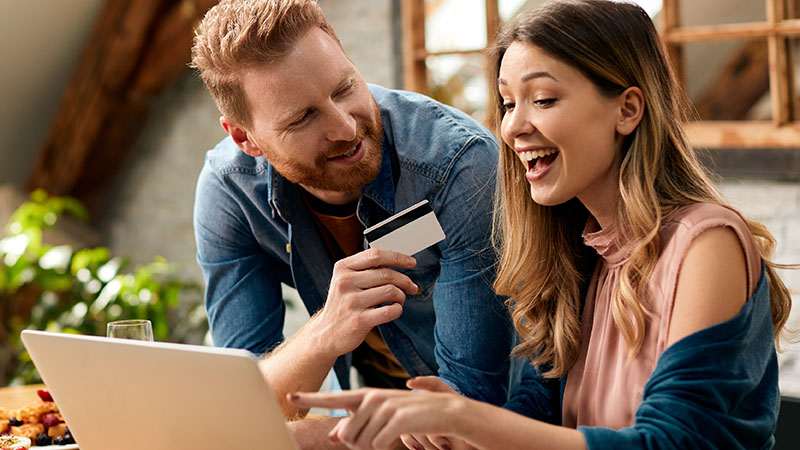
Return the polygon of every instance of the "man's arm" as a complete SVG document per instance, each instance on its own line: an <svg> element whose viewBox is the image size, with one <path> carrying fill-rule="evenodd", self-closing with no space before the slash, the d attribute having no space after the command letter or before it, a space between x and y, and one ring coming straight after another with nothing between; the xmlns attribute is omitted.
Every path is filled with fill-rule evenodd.
<svg viewBox="0 0 800 450"><path fill-rule="evenodd" d="M513 327L503 298L496 295L492 285L495 278L495 256L491 241L492 217L497 158L496 144L487 137L472 139L460 155L440 193L434 201L438 216L447 237L439 246L442 252L440 277L434 289L434 306L436 314L435 335L436 343L435 354L439 368L439 378L465 396L501 406L507 399Z"/></svg>
<svg viewBox="0 0 800 450"><path fill-rule="evenodd" d="M205 295L206 309L214 346L245 349L259 355L279 344L283 339L285 308L280 286L281 263L262 249L252 232L252 224L248 221L240 203L248 199L235 199L207 163L199 177L196 196L193 221L198 262L203 271L206 284ZM269 223L255 224L267 233L274 232L279 240L278 231L269 230ZM288 267L283 269L288 276Z"/></svg>
<svg viewBox="0 0 800 450"><path fill-rule="evenodd" d="M413 295L419 290L409 277L388 267L411 268L417 263L412 257L391 251L370 249L341 260L335 264L328 294L324 307L317 313L293 336L264 358L260 363L260 367L276 395L287 418L294 419L304 416L307 411L297 409L285 399L289 392L305 391L317 391L337 358L353 350L361 344L373 327L393 320L401 316L406 294Z"/></svg>

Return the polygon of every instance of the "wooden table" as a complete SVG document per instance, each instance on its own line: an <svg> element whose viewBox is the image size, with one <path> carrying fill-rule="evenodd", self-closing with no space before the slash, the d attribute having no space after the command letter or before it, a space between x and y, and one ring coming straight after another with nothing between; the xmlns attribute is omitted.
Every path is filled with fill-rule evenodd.
<svg viewBox="0 0 800 450"><path fill-rule="evenodd" d="M44 385L39 384L37 385L33 385L14 387L8 387L0 388L0 407L8 409L16 409L27 405L36 402L39 398L36 391L40 389L45 389Z"/></svg>

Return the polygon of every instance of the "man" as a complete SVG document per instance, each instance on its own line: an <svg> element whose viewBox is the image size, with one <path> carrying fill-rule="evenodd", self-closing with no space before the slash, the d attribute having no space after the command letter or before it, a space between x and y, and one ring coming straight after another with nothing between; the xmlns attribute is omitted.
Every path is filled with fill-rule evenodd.
<svg viewBox="0 0 800 450"><path fill-rule="evenodd" d="M289 420L304 416L284 399L289 391L317 391L332 367L342 387L349 388L349 367L355 366L368 386L401 387L410 376L434 375L463 395L500 405L507 399L512 328L504 303L491 290L494 277L490 234L497 147L491 134L463 113L416 94L368 86L343 51L339 41L314 0L224 0L205 16L193 45L193 61L222 113L220 123L230 136L209 152L198 182L194 219L199 261L207 281L206 302L214 345L243 348L265 356L260 365ZM412 257L384 250L365 249L362 230L426 198L431 203L447 238ZM279 283L296 287L311 318L296 334L282 343L285 308Z"/></svg>

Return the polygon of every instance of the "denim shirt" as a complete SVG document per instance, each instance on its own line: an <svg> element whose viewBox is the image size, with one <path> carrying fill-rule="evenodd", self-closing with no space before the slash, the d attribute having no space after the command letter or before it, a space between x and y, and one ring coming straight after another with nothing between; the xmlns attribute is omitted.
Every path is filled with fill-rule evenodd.
<svg viewBox="0 0 800 450"><path fill-rule="evenodd" d="M493 293L494 256L490 241L492 208L498 152L494 135L463 113L417 94L370 86L383 120L382 164L377 177L363 188L357 207L357 217L366 228L426 198L436 213L447 238L415 255L417 266L404 271L419 287L419 294L407 296L401 317L377 328L388 346L410 376L438 375L444 382L466 396L500 405L508 398L509 356L514 333L503 299ZM328 253L297 186L284 179L263 157L253 158L240 151L228 137L209 152L198 181L194 214L197 258L206 278L206 304L214 345L243 348L260 355L282 342L285 311L280 282L296 288L310 315L324 306L334 263ZM348 389L352 354L340 356L334 366L340 385Z"/></svg>

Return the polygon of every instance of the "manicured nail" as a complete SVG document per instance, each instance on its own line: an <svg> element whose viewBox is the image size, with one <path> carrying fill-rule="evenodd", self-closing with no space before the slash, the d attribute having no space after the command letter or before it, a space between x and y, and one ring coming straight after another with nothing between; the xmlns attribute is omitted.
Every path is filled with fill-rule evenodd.
<svg viewBox="0 0 800 450"><path fill-rule="evenodd" d="M420 444L416 443L413 446L413 450L424 450L424 449Z"/></svg>

